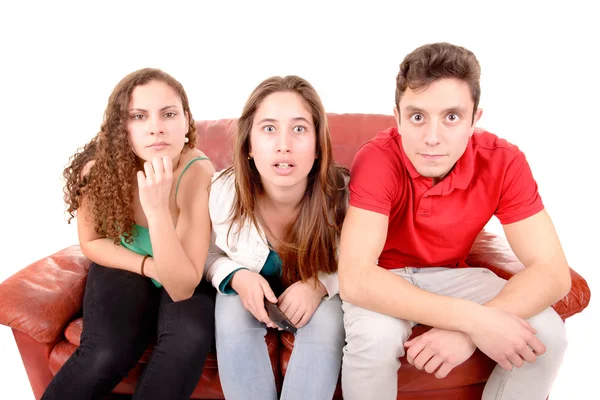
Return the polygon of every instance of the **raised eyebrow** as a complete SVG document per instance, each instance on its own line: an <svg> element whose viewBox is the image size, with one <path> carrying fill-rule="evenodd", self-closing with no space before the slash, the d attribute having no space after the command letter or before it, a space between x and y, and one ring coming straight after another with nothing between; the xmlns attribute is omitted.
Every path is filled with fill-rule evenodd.
<svg viewBox="0 0 600 400"><path fill-rule="evenodd" d="M443 111L443 114L447 114L454 113L463 115L467 114L468 110L466 108L462 107L452 107Z"/></svg>
<svg viewBox="0 0 600 400"><path fill-rule="evenodd" d="M277 122L277 120L270 118L265 118L255 123L258 125L265 123L273 123Z"/></svg>
<svg viewBox="0 0 600 400"><path fill-rule="evenodd" d="M426 111L418 107L411 105L406 105L408 106L404 107L404 110L408 112L417 112L423 114L427 114Z"/></svg>
<svg viewBox="0 0 600 400"><path fill-rule="evenodd" d="M303 117L295 117L297 118L293 118L292 121L301 121L305 122L305 123L310 125L310 121Z"/></svg>

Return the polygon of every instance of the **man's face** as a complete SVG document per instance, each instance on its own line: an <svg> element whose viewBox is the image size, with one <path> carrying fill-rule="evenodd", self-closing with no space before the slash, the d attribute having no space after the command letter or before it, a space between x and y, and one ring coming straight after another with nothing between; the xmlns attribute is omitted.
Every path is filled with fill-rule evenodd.
<svg viewBox="0 0 600 400"><path fill-rule="evenodd" d="M476 112L473 120L472 116L474 104L468 83L454 78L442 78L433 82L428 86L417 91L407 89L400 99L399 109L394 109L395 116L405 153L415 168L421 176L432 178L435 185L445 177L465 151L470 137L482 113L480 108Z"/></svg>

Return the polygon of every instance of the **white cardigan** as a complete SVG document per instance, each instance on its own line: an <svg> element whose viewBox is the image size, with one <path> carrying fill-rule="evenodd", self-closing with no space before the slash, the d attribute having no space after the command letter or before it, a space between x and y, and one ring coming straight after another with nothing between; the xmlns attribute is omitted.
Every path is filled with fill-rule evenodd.
<svg viewBox="0 0 600 400"><path fill-rule="evenodd" d="M259 232L252 223L247 223L239 229L238 223L234 225L231 230L228 243L227 236L230 225L229 218L233 205L235 195L234 178L233 174L220 179L216 179L222 172L218 172L213 175L209 199L209 209L212 226L211 240L204 272L205 278L210 281L217 290L224 279L234 271L240 268L246 268L258 274L266 262L270 250L264 238L263 232ZM330 274L319 272L318 278L327 291L329 299L339 293L339 286L337 273Z"/></svg>

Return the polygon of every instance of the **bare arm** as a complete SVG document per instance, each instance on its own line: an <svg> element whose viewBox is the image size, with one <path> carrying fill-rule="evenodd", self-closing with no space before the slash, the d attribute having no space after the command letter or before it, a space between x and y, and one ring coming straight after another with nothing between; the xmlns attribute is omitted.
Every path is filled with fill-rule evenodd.
<svg viewBox="0 0 600 400"><path fill-rule="evenodd" d="M525 319L537 314L564 297L570 290L571 280L568 266L553 225L545 210L516 223L504 225L506 236L515 254L526 268L512 277L497 296L486 304L486 306L500 309ZM407 354L408 362L431 373L437 368L437 362L442 360L443 364L435 376L444 377L455 367L470 357L475 348L474 338L451 331L438 330L434 329L406 343L409 348ZM479 348L493 358L505 369L510 370L512 366L521 367L525 361L533 363L540 354L545 353L545 346L534 337L524 337L529 347L520 346L518 342L512 347L517 351L505 351L501 349L503 339L494 341L489 332L479 336L483 338L478 344ZM482 321L481 325L490 326L496 321ZM433 363L428 362L430 358L437 361Z"/></svg>
<svg viewBox="0 0 600 400"><path fill-rule="evenodd" d="M547 212L544 210L521 221L503 226L505 234L512 249L517 257L526 268L512 277L498 295L485 305L499 308L524 318L528 318L539 313L559 300L569 293L571 285L571 279L568 265L553 224Z"/></svg>
<svg viewBox="0 0 600 400"><path fill-rule="evenodd" d="M505 369L511 369L511 361L518 364L517 355L526 360L534 359L536 354L542 354L545 350L544 346L535 336L534 331L526 321L498 307L483 306L471 301L438 295L424 291L407 282L402 278L375 265L375 261L382 251L387 233L388 218L383 215L350 206L342 231L339 270L340 292L342 299L356 305L373 311L451 331L459 331L467 334L471 338L461 337L463 343L473 343ZM474 348L469 344L464 346L465 351L463 360L469 357ZM409 356L413 358L420 349L418 344ZM448 373L451 366L446 366L444 371Z"/></svg>
<svg viewBox="0 0 600 400"><path fill-rule="evenodd" d="M101 237L95 232L93 219L89 214L85 201L83 201L77 211L77 220L78 234L81 250L84 255L94 263L107 267L120 269L140 274L140 269L143 256L136 253L126 248L114 243L112 239Z"/></svg>
<svg viewBox="0 0 600 400"><path fill-rule="evenodd" d="M340 294L342 299L356 305L376 312L441 328L453 330L468 331L470 321L468 316L474 315L482 306L470 301L438 295L422 290L406 281L402 278L376 265L376 261L382 251L387 235L388 219L385 215L350 206L346 215L341 235L339 270Z"/></svg>
<svg viewBox="0 0 600 400"><path fill-rule="evenodd" d="M143 256L119 245L114 243L112 239L102 237L95 232L93 219L89 212L85 196L81 197L80 206L77 211L77 220L78 236L82 253L94 263L107 267L120 269L140 274L140 269ZM96 161L92 160L86 164L81 173L82 178L88 174Z"/></svg>
<svg viewBox="0 0 600 400"><path fill-rule="evenodd" d="M197 162L190 166L180 187L177 199L180 211L176 229L173 223L169 210L154 214L147 215L154 256L154 262L159 280L174 301L184 300L192 296L202 277L209 246L211 228L208 207L208 187L214 168L209 163Z"/></svg>

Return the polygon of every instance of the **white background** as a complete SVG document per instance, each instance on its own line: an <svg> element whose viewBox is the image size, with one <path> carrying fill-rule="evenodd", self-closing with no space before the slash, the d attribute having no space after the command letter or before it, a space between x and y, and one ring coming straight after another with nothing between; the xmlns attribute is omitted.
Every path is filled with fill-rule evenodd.
<svg viewBox="0 0 600 400"><path fill-rule="evenodd" d="M0 10L0 166L1 179L0 282L28 264L77 242L75 225L65 224L61 173L71 154L97 133L110 91L125 74L143 67L160 67L182 82L190 98L193 115L197 120L237 117L249 93L261 80L272 75L297 74L307 79L317 88L328 112L392 113L398 64L406 54L422 44L444 40L474 50L482 66L482 118L479 125L517 144L527 155L543 199L557 229L570 265L587 279L593 293L599 293L598 228L597 174L600 157L599 119L598 21L588 2L465 2L455 1L437 2L397 1L329 2L321 0L320 4L254 1L239 5L220 0L216 6L178 2L99 1L91 5L75 2L3 2ZM598 321L598 305L594 300L585 312L566 321L570 346L551 395L552 400L589 398L597 387L597 347L591 324ZM10 330L2 325L0 329L0 399L34 399ZM494 220L488 228L499 233L502 229Z"/></svg>

